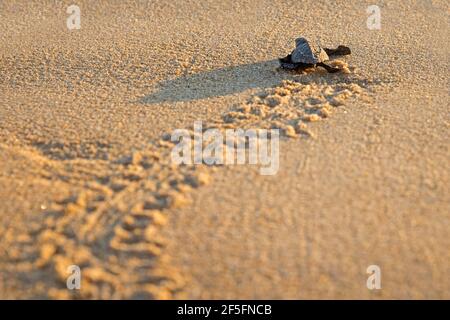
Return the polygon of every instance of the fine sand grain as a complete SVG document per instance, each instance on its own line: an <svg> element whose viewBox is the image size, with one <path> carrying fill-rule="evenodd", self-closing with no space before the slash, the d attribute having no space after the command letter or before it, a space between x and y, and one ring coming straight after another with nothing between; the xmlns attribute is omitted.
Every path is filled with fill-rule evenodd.
<svg viewBox="0 0 450 320"><path fill-rule="evenodd" d="M81 30L67 30L67 1L1 1L0 6L0 243L0 298L90 298L94 299L137 298L162 299L185 298L383 298L449 298L449 143L449 7L446 1L385 1L381 3L381 30L369 30L366 25L368 1L303 1L300 7L297 1L76 1L81 9ZM174 129L189 129L200 119L208 129L281 128L280 171L274 176L260 176L257 166L176 166L169 157L173 143L166 139ZM298 35L318 40L325 46L349 45L353 55L331 62L343 71L332 75L320 70L298 73L279 70L276 59L290 51ZM367 290L367 266L378 265L382 271L382 290ZM82 290L66 290L69 265L79 265L82 271Z"/></svg>

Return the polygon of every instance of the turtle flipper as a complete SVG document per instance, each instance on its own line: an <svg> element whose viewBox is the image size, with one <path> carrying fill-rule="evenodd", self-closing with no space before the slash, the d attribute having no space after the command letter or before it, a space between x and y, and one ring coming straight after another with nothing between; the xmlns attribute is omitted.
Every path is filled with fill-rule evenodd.
<svg viewBox="0 0 450 320"><path fill-rule="evenodd" d="M341 45L339 45L336 49L324 48L325 52L330 56L337 56L350 55L351 53L351 51L349 47Z"/></svg>
<svg viewBox="0 0 450 320"><path fill-rule="evenodd" d="M331 73L335 73L340 71L340 69L339 68L335 68L325 64L326 63L317 63L316 65L325 68L327 72Z"/></svg>
<svg viewBox="0 0 450 320"><path fill-rule="evenodd" d="M290 53L288 56L281 58L278 59L281 67L285 69L292 70L300 71L308 68L314 66L310 64L301 63L297 63L293 62L292 61Z"/></svg>
<svg viewBox="0 0 450 320"><path fill-rule="evenodd" d="M281 58L278 59L281 67L285 69L293 70L296 69L296 64L292 62L291 57L291 55L290 54L285 57Z"/></svg>

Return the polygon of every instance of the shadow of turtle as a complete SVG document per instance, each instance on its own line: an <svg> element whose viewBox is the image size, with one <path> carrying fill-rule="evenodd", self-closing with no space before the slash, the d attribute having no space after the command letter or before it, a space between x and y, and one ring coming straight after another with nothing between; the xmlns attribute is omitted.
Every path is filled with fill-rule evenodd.
<svg viewBox="0 0 450 320"><path fill-rule="evenodd" d="M322 70L317 70L311 74L303 75L290 71L280 70L278 60L274 59L260 62L227 67L191 74L186 74L176 78L159 82L156 86L155 91L141 98L138 102L146 104L155 104L167 102L186 102L219 97L240 93L250 89L263 89L277 85L283 80L293 80L305 83L315 82L333 84L353 81L346 76L341 74L328 74Z"/></svg>
<svg viewBox="0 0 450 320"><path fill-rule="evenodd" d="M285 74L277 71L278 64L277 60L270 60L260 62L220 68L214 70L201 72L193 74L186 74L173 79L167 80L160 82L156 85L156 90L140 99L140 103L153 104L167 102L171 102L192 101L205 99L225 96L242 92L249 89L270 87L275 85L285 78Z"/></svg>

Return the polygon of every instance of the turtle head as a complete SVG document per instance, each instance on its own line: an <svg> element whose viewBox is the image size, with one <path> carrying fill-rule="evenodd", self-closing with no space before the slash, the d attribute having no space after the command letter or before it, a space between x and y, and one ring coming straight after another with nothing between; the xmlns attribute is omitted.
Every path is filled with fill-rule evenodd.
<svg viewBox="0 0 450 320"><path fill-rule="evenodd" d="M307 38L300 37L296 39L295 42L297 47L302 44L307 43L309 42L305 39Z"/></svg>

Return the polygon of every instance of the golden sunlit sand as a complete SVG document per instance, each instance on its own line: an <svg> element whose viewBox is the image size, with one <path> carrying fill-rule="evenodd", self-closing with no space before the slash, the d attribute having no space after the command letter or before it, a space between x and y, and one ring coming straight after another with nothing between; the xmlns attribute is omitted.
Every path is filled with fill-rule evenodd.
<svg viewBox="0 0 450 320"><path fill-rule="evenodd" d="M380 6L382 21L380 30L370 30L366 25L368 3L344 0L332 5L327 1L242 1L83 1L76 1L81 11L81 30L67 30L67 3L60 1L1 1L0 6L0 253L0 298L109 299L137 298L152 299L250 299L347 298L382 299L449 298L449 160L448 3L444 1L385 1ZM275 175L263 176L255 165L175 165L171 160L170 134L177 129L191 130L195 121L202 121L204 128L229 129L281 129L279 169ZM279 69L277 58L289 53L299 35L331 47L344 43L352 49L352 54L329 62L343 71L331 75L320 69L295 72ZM378 265L382 273L382 290L369 290L366 285L368 266ZM76 264L81 270L81 290L67 290L68 267Z"/></svg>

